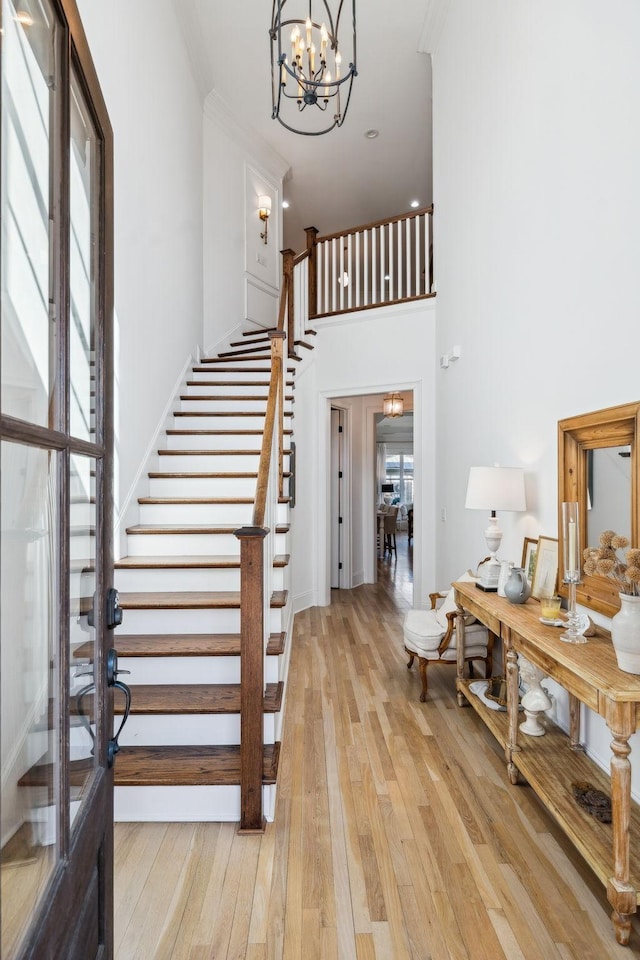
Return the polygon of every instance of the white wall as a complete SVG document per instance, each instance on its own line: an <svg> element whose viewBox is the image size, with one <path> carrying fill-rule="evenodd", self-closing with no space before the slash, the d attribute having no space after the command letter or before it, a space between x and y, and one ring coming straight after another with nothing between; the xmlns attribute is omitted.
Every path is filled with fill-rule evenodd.
<svg viewBox="0 0 640 960"><path fill-rule="evenodd" d="M296 382L297 496L292 539L294 603L297 607L328 603L327 572L323 567L328 553L328 519L329 411L332 398L356 397L396 389L414 391L414 413L416 476L414 570L414 604L424 605L436 581L433 521L435 502L434 452L435 446L434 372L435 368L435 301L421 301L417 303L366 311L330 321L317 320L314 324L318 331L312 363ZM375 545L374 520L374 479L375 435L374 410L381 411L381 404L370 408L363 402L362 416L354 409L351 426L358 432L357 446L362 450L362 465L370 452L370 467L352 480L353 497L352 512L360 511L357 523L363 530L361 546L353 545L353 569L357 571L359 559L357 551L361 548L366 575L366 544ZM373 551L369 561L373 568Z"/></svg>
<svg viewBox="0 0 640 960"><path fill-rule="evenodd" d="M113 127L115 159L115 292L116 344L116 454L119 464L116 480L117 510L131 496L146 453L188 357L200 343L202 324L202 109L173 4L170 0L138 0L134 5L120 0L79 0L78 4Z"/></svg>
<svg viewBox="0 0 640 960"><path fill-rule="evenodd" d="M274 325L277 319L278 298L282 272L281 243L282 227L282 181L289 164L254 133L244 128L214 90L206 98L204 108L204 228L203 251L204 295L204 341L205 353L245 319L265 326ZM269 219L267 243L259 238L265 227L258 217L257 197L264 193L272 198L272 213Z"/></svg>
<svg viewBox="0 0 640 960"><path fill-rule="evenodd" d="M538 3L460 0L452 3L433 59L435 240L439 354L455 343L462 346L462 359L438 374L437 507L447 507L447 524L438 523L438 567L446 581L481 557L486 517L463 508L469 465L525 466L528 485L528 514L501 517L505 534L501 556L519 560L523 535L557 535L556 423L563 417L639 399L640 293L637 277L640 254L640 126L631 120L640 114L639 6L635 0L621 0L613 7L596 0L542 0ZM590 748L608 762L608 735L596 717L589 729Z"/></svg>

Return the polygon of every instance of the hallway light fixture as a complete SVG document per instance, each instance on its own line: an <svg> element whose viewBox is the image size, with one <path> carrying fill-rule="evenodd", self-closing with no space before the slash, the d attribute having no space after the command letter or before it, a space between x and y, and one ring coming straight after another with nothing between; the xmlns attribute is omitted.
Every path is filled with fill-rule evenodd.
<svg viewBox="0 0 640 960"><path fill-rule="evenodd" d="M404 410L404 402L400 393L392 393L384 397L383 404L383 412L385 417L393 418L403 416Z"/></svg>
<svg viewBox="0 0 640 960"><path fill-rule="evenodd" d="M271 201L271 197L267 195L262 195L258 197L258 214L260 219L264 224L264 231L260 233L260 237L266 245L268 241L268 220L270 216L272 203Z"/></svg>
<svg viewBox="0 0 640 960"><path fill-rule="evenodd" d="M355 0L277 0L273 1L271 30L272 118L277 120L291 132L314 136L326 133L343 123L348 109L353 81L356 74L356 27ZM344 64L347 60L344 49L340 49L338 33L343 12L351 8L351 42L348 48L349 65L345 72ZM338 6L335 15L331 11L330 2Z"/></svg>

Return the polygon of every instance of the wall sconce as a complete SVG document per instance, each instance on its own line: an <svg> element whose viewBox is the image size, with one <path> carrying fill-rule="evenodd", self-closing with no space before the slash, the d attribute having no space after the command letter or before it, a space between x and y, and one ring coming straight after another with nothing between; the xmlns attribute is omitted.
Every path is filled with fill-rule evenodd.
<svg viewBox="0 0 640 960"><path fill-rule="evenodd" d="M264 232L260 232L260 237L266 245L268 241L268 218L270 217L272 204L271 197L267 195L262 195L258 197L258 208L259 217L264 224Z"/></svg>
<svg viewBox="0 0 640 960"><path fill-rule="evenodd" d="M383 404L383 412L385 417L393 418L403 416L404 408L404 402L402 396L398 393L392 393L384 397Z"/></svg>

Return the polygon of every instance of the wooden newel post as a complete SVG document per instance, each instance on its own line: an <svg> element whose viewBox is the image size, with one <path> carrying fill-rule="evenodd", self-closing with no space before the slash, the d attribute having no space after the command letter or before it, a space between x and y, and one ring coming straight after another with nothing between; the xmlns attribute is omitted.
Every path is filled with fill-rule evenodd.
<svg viewBox="0 0 640 960"><path fill-rule="evenodd" d="M287 293L287 328L288 352L293 351L294 331L294 310L293 287L293 262L295 257L295 253L292 249L288 248L281 251L283 259L283 283L285 284Z"/></svg>
<svg viewBox="0 0 640 960"><path fill-rule="evenodd" d="M265 828L262 805L263 757L264 644L264 540L269 530L262 527L245 527L235 531L236 536L240 541L241 555L241 705L240 762L241 814L239 833L263 833Z"/></svg>
<svg viewBox="0 0 640 960"><path fill-rule="evenodd" d="M307 249L309 252L308 277L308 311L309 317L314 317L317 313L317 244L316 239L319 232L317 228L312 226L305 228L307 240Z"/></svg>

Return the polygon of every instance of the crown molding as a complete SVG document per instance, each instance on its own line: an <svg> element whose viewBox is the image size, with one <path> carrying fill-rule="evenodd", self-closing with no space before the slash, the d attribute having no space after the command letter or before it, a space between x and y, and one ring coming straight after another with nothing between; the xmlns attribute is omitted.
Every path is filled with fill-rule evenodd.
<svg viewBox="0 0 640 960"><path fill-rule="evenodd" d="M427 0L427 7L423 26L418 45L418 51L432 55L436 52L448 14L450 5L450 0Z"/></svg>
<svg viewBox="0 0 640 960"><path fill-rule="evenodd" d="M240 121L223 98L215 90L211 90L204 100L204 114L215 123L238 145L245 149L254 160L258 162L264 171L272 175L276 181L282 180L290 169L290 164L254 129Z"/></svg>

